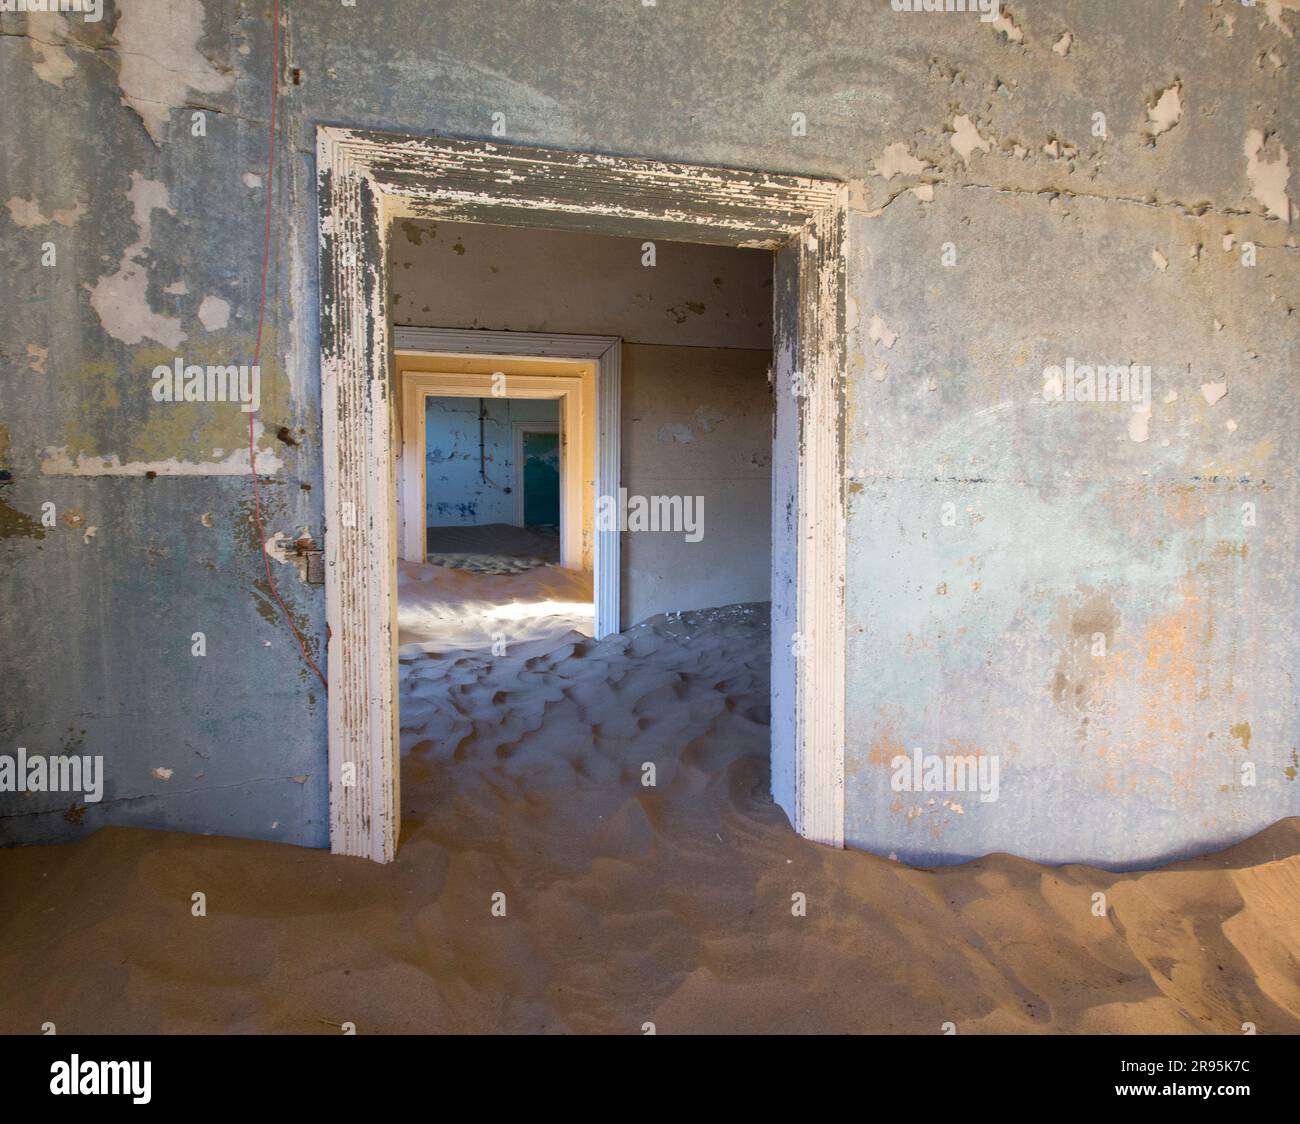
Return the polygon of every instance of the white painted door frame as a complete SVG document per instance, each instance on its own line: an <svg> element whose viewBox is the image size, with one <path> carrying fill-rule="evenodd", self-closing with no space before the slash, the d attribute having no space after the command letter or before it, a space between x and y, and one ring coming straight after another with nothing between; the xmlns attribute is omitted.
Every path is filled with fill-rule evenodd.
<svg viewBox="0 0 1300 1124"><path fill-rule="evenodd" d="M515 525L524 527L526 514L525 493L526 489L524 440L527 433L555 433L561 446L557 468L559 479L560 496L562 505L564 494L567 450L565 446L565 438L559 422L514 420L512 424L512 445L514 461Z"/></svg>
<svg viewBox="0 0 1300 1124"><path fill-rule="evenodd" d="M802 836L839 847L844 835L845 555L844 395L847 334L848 184L811 177L318 125L317 152L325 532L331 850L391 861L400 825L395 573L375 559L396 557L393 339L388 251L393 221L408 218L534 227L776 250L775 277L772 650L772 794ZM600 426L617 426L617 409L600 417Z"/></svg>
<svg viewBox="0 0 1300 1124"><path fill-rule="evenodd" d="M552 360L565 363L586 362L595 363L594 425L582 428L594 436L594 479L588 485L580 471L570 485L575 488L593 487L595 496L617 496L621 477L621 338L574 334L515 332L394 326L394 352L400 354L442 354L473 358ZM593 588L595 625L598 640L620 630L620 537L618 529L594 522L592 545Z"/></svg>
<svg viewBox="0 0 1300 1124"><path fill-rule="evenodd" d="M436 397L494 398L494 374L404 370L402 359L415 353L399 352L397 360L403 407L402 414L398 502L403 560L420 563L426 557L427 437L426 399ZM561 497L561 566L571 569L583 569L584 518L582 458L586 442L594 440L593 427L582 406L583 379L511 373L507 398L557 400L565 432L572 438L564 446ZM611 631L618 631L615 618Z"/></svg>

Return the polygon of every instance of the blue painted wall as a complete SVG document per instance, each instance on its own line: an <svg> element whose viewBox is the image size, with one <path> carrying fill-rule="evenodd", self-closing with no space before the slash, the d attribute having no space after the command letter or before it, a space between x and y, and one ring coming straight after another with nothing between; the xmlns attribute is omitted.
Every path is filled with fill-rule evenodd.
<svg viewBox="0 0 1300 1124"><path fill-rule="evenodd" d="M558 424L559 408L557 401L536 399L433 397L426 399L426 518L428 527L515 523L517 479L513 427L518 420ZM480 408L483 414L482 456L480 460Z"/></svg>

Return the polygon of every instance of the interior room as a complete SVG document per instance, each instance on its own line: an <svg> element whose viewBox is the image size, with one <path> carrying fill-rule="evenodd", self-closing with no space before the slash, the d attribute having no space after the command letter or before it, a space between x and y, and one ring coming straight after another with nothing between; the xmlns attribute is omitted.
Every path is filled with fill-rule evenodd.
<svg viewBox="0 0 1300 1124"><path fill-rule="evenodd" d="M397 566L404 823L408 831L448 829L407 814L414 804L445 808L449 793L481 790L476 774L511 777L528 799L574 802L595 765L673 770L677 753L705 739L727 741L733 713L742 715L741 747L765 755L770 636L773 392L770 384L772 267L770 252L466 223L403 222L393 243L392 262L402 440L397 491L402 547ZM618 360L616 473L597 473L596 399L613 390L572 352L581 338L614 341ZM662 693L664 675L691 680L687 635L714 645L719 681ZM619 552L607 595L617 605L596 643L597 541L613 542ZM507 806L516 788L493 788ZM551 351L523 359L509 351Z"/></svg>
<svg viewBox="0 0 1300 1124"><path fill-rule="evenodd" d="M911 1035L953 1037L944 1059L985 1066L978 1042L1009 1034L1054 1081L1084 1057L1103 1086L1140 1035L1213 1037L1212 1057L1243 1061L1300 1030L1300 475L1297 0L392 0L0 0L0 701L0 1031L32 1057L7 1069L52 1098L50 1064L151 1059L198 1104L213 1072L303 1095L316 1058L243 1036L370 1035L401 1065L429 1034L870 1034L877 1069L915 1068ZM351 1067L372 1100L378 1067Z"/></svg>

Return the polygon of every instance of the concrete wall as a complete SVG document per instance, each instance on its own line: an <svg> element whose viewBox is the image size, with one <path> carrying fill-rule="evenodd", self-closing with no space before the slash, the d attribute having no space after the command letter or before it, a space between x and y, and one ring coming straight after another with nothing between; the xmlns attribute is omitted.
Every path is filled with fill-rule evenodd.
<svg viewBox="0 0 1300 1124"><path fill-rule="evenodd" d="M515 421L559 422L558 403L546 400L490 398L481 400L485 411L483 434L486 481L480 471L479 398L431 397L426 399L426 524L430 527L515 523L517 479L513 430Z"/></svg>
<svg viewBox="0 0 1300 1124"><path fill-rule="evenodd" d="M415 326L616 335L624 338L621 483L631 497L676 496L702 517L698 531L630 531L622 534L621 621L625 628L659 613L770 599L770 560L772 399L768 381L772 338L772 258L770 253L672 242L656 243L651 267L642 240L460 223L403 222L393 250L394 320Z"/></svg>
<svg viewBox="0 0 1300 1124"><path fill-rule="evenodd" d="M772 340L772 269L770 252L672 242L655 242L651 266L642 239L462 223L401 221L392 245L393 322L404 325L620 336L629 343L677 346L771 349Z"/></svg>
<svg viewBox="0 0 1300 1124"><path fill-rule="evenodd" d="M929 863L1004 851L1125 866L1177 856L1245 835L1297 810L1295 680L1297 390L1293 307L1299 294L1278 235L1257 219L1213 213L1192 220L1174 208L939 188L933 205L904 197L856 230L869 281L858 306L888 327L882 340L863 339L850 386L849 658L858 675L847 697L851 762L845 829L854 844ZM895 792L889 761L918 747L926 754L996 758L1001 776L996 803L969 792ZM1042 373L1073 358L1078 364L1150 366L1150 403L1060 401ZM1241 266L1242 238L1260 241L1258 266ZM957 239L958 267L941 266L941 243ZM899 473L899 450L910 450L911 473ZM961 218L935 225L946 208Z"/></svg>
<svg viewBox="0 0 1300 1124"><path fill-rule="evenodd" d="M821 175L856 181L855 260L847 278L857 333L847 377L849 716L847 814L850 842L921 859L959 858L994 846L1031 856L1136 864L1228 843L1300 808L1294 680L1300 647L1288 625L1296 610L1296 262L1289 163L1296 151L1296 0L1020 0L994 24L966 14L898 13L884 0L543 4L470 0L369 9L316 0L285 5L279 59L272 58L269 9L185 0L122 0L93 25L74 15L0 17L0 78L14 112L0 120L0 232L7 300L0 304L1 749L80 746L111 758L106 801L81 812L59 798L1 798L0 838L72 837L111 821L325 843L324 695L267 593L247 474L247 416L225 407L152 403L149 371L170 359L247 362L256 340L267 187L273 207L258 453L267 534L322 533L313 129L317 121ZM1151 364L1156 402L1137 424L1118 409L1041 401L1041 367L1071 357ZM900 746L941 754L957 744L1003 760L1000 800L892 792L889 759ZM322 594L276 560L281 592L315 653L324 631ZM272 71L281 74L276 175L268 185L266 153ZM190 657L190 634L207 630L208 657ZM1242 240L1258 246L1255 267L1241 264ZM1079 647L1100 631L1108 657Z"/></svg>
<svg viewBox="0 0 1300 1124"><path fill-rule="evenodd" d="M674 532L624 533L621 538L622 560L621 610L624 628L659 613L771 600L771 492L772 402L766 376L772 352L764 350L631 345L623 349L623 386L622 483L630 496L691 496L699 523L698 541Z"/></svg>

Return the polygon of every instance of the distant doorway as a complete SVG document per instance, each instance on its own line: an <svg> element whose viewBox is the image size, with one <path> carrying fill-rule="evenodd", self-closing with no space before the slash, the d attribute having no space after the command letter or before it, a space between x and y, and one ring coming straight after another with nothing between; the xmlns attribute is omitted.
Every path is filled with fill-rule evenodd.
<svg viewBox="0 0 1300 1124"><path fill-rule="evenodd" d="M613 337L413 328L397 329L395 367L400 400L396 485L399 558L406 563L425 563L437 543L454 547L464 542L465 527L494 521L521 529L521 536L497 536L510 546L545 533L542 522L528 536L518 480L521 452L513 421L555 443L552 486L558 493L557 564L566 569L592 573L595 636L599 637L619 631L619 535L617 526L596 525L596 497L617 493L619 475L620 341ZM464 407L458 447L429 450L430 400L459 399ZM449 487L452 476L467 476L475 492ZM478 444L479 412L484 416L482 456ZM455 473L439 467L455 452ZM489 435L494 452L488 461Z"/></svg>
<svg viewBox="0 0 1300 1124"><path fill-rule="evenodd" d="M839 847L844 833L845 506L844 391L849 319L845 294L850 188L821 178L459 140L317 126L317 156L320 247L320 323L326 540L331 848L385 862L394 858L400 821L395 568L385 564L400 539L393 521L394 403L384 367L395 353L400 370L403 329L393 325L387 257L393 221L409 217L579 230L645 239L660 238L775 251L773 368L771 691L771 792L799 834ZM596 620L617 623L618 532L595 528ZM593 422L600 435L617 441L617 391ZM618 461L601 457L591 476L603 496L618 479ZM614 549L601 551L599 539L607 532Z"/></svg>
<svg viewBox="0 0 1300 1124"><path fill-rule="evenodd" d="M516 514L515 525L539 530L558 526L560 515L561 469L559 419L553 422L513 421Z"/></svg>

